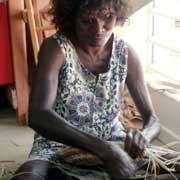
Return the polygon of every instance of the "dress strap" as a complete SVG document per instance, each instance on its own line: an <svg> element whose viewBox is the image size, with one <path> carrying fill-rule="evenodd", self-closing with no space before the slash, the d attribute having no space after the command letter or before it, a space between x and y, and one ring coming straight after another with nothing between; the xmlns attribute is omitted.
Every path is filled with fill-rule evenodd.
<svg viewBox="0 0 180 180"><path fill-rule="evenodd" d="M68 41L66 37L59 32L56 32L56 33L52 35L52 37L58 44L62 49L65 56L66 57L68 46Z"/></svg>

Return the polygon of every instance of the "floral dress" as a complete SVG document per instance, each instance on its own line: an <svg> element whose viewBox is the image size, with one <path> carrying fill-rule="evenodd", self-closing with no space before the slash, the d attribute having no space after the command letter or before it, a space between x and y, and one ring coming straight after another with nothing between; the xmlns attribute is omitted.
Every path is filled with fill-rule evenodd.
<svg viewBox="0 0 180 180"><path fill-rule="evenodd" d="M102 139L114 141L123 140L125 136L125 132L124 128L119 120L119 110L121 105L125 81L127 74L127 69L128 51L125 42L113 34L113 41L112 50L107 72L95 75L87 69L81 64L73 44L64 36L59 33L53 35L54 40L63 48L65 59L64 63L61 68L59 74L59 82L54 110L69 123L82 131L92 134ZM30 159L41 159L53 161L64 166L63 162L56 162L60 158L55 158L55 154L65 148L65 145L49 140L36 133L34 139L33 146L30 155Z"/></svg>
<svg viewBox="0 0 180 180"><path fill-rule="evenodd" d="M54 110L70 124L87 133L89 133L99 138L113 142L123 142L126 135L125 130L119 119L119 111L122 101L124 86L127 74L128 64L128 51L126 43L121 39L115 35L113 35L113 43L107 72L95 75L81 64L74 46L68 39L59 33L53 35L54 40L63 48L65 60L59 72L59 80L56 101L54 105ZM57 167L65 174L67 175L67 179L75 177L81 180L111 180L102 166L97 165L89 167L78 166L72 162L67 161L63 158L68 146L47 139L36 133L34 137L34 143L29 158L31 160L37 159L46 160L52 163ZM144 164L144 161L136 161L137 165L141 168ZM75 159L81 158L82 156L79 153L77 157L77 151L73 151L76 152ZM70 153L72 158L72 150Z"/></svg>

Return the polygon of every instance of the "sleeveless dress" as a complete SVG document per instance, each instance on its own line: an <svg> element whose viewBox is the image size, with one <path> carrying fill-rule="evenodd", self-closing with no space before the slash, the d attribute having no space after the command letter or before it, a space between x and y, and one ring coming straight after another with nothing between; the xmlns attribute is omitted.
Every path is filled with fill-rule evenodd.
<svg viewBox="0 0 180 180"><path fill-rule="evenodd" d="M59 33L53 35L54 40L63 48L65 59L64 63L61 68L59 74L59 83L57 93L56 101L54 105L54 110L69 123L82 131L86 132L105 140L114 141L119 141L124 139L126 134L124 128L119 120L119 111L122 100L125 81L127 74L127 67L128 53L126 45L124 41L113 35L113 41L112 50L107 72L95 75L83 66L80 62L73 44L64 36ZM34 143L30 155L30 159L42 159L57 163L63 167L61 170L67 174L74 174L66 171L67 167L72 165L67 164L55 157L56 152L60 151L67 146L50 140L49 140L36 133L34 137ZM85 175L83 170L83 178L86 179L92 176L93 180L97 179L92 175L94 174L89 172ZM78 177L82 172L74 176ZM99 179L104 179L103 175L102 178L96 178Z"/></svg>
<svg viewBox="0 0 180 180"><path fill-rule="evenodd" d="M65 60L59 72L59 80L56 101L54 105L54 110L70 124L76 127L80 130L93 135L101 139L116 142L123 142L126 136L125 130L119 118L119 111L121 106L124 86L127 74L128 64L128 50L125 42L114 34L113 35L113 41L112 50L107 72L95 75L87 69L81 64L73 44L64 36L58 32L52 36L57 43L63 48ZM45 138L36 133L34 137L34 141L32 149L29 156L29 160L46 160L53 164L64 173L63 174L67 175L67 179L75 177L81 180L110 180L109 176L101 165L87 167L77 166L64 160L62 155L64 151L68 146ZM141 168L145 163L145 161L139 160L135 163Z"/></svg>

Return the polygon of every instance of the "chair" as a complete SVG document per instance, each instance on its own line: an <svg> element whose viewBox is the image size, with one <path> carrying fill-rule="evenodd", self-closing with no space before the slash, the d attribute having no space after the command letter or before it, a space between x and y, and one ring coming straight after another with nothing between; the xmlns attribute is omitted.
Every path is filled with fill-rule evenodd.
<svg viewBox="0 0 180 180"><path fill-rule="evenodd" d="M26 24L29 28L30 34L32 42L33 49L33 53L35 58L35 63L37 63L37 55L40 45L42 42L44 37L51 35L56 29L51 25L43 19L43 14L46 8L46 6L50 0L19 0L17 1L11 0L8 1L9 11L9 18L10 26L11 42L12 56L14 75L15 83L16 99L13 101L17 102L17 113L18 121L20 125L27 125L27 115L28 109L29 93L29 89L28 76L29 72L27 58L27 48L28 46L27 41ZM14 95L14 90L13 93Z"/></svg>
<svg viewBox="0 0 180 180"><path fill-rule="evenodd" d="M53 34L56 30L54 26L50 24L50 22L47 23L45 18L44 17L47 10L47 8L49 4L49 0L45 0L41 2L36 0L25 0L25 5L26 9L23 12L24 21L28 24L30 31L34 55L34 57L37 64L37 56L39 49L40 44L42 43L43 39L51 34ZM51 31L48 35L44 32L46 31ZM44 26L44 25L45 21L47 25ZM44 6L43 8L41 7Z"/></svg>

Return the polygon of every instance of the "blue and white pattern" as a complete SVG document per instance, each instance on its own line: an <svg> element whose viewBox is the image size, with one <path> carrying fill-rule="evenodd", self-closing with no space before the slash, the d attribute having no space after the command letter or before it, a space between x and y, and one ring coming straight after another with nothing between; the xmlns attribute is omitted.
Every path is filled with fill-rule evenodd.
<svg viewBox="0 0 180 180"><path fill-rule="evenodd" d="M122 100L122 95L126 77L127 76L128 52L125 42L114 35L111 57L109 63L109 67L107 72L95 75L83 66L80 62L73 44L66 38L57 32L53 37L62 48L63 46L65 61L59 73L59 82L56 100L54 107L54 110L71 124L81 130L105 140L123 140L125 136L125 131L119 119L119 111ZM33 147L30 156L31 159L43 159L53 161L55 152L60 151L65 145L49 140L37 134L35 136Z"/></svg>
<svg viewBox="0 0 180 180"><path fill-rule="evenodd" d="M114 36L114 39L111 58L109 62L109 67L108 71L97 76L92 73L81 64L79 60L76 52L74 47L71 42L61 35L57 34L53 37L57 39L61 46L63 45L65 54L65 63L61 70L59 77L59 90L57 96L57 100L54 108L56 112L72 124L82 130L86 132L92 133L100 138L108 140L116 137L111 134L118 134L113 131L122 130L122 126L118 119L123 87L127 73L127 58L128 56L126 44L121 40ZM118 135L116 138L119 139Z"/></svg>

